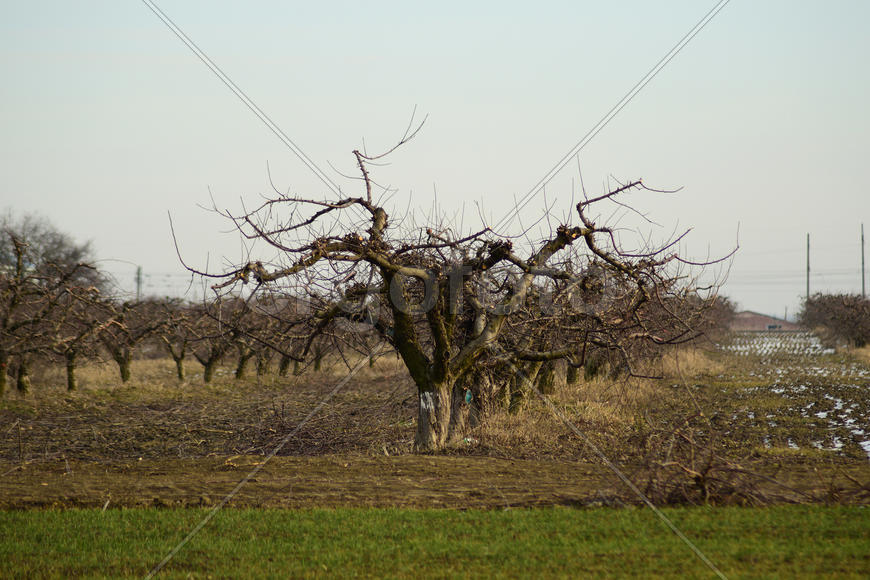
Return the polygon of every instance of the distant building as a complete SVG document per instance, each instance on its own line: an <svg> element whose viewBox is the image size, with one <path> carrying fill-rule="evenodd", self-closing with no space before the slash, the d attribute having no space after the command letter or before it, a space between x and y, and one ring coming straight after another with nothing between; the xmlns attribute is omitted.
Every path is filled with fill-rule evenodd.
<svg viewBox="0 0 870 580"><path fill-rule="evenodd" d="M751 311L743 311L735 314L730 324L731 331L794 331L802 329L799 325L785 320Z"/></svg>

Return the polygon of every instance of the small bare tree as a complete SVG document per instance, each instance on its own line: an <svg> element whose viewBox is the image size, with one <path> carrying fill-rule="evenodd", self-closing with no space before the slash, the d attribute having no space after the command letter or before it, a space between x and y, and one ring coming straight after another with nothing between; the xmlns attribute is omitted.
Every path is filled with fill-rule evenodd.
<svg viewBox="0 0 870 580"><path fill-rule="evenodd" d="M99 290L93 287L83 289L72 287L67 290L65 309L59 309L51 319L45 321L45 351L51 359L59 359L65 365L68 391L75 391L78 385L76 374L80 359L98 359L98 342L97 337L103 328L112 323L110 311L104 306Z"/></svg>
<svg viewBox="0 0 870 580"><path fill-rule="evenodd" d="M157 335L168 321L163 315L159 300L148 299L147 300L126 302L119 304L109 301L103 303L110 313L110 323L101 326L98 337L103 346L117 364L122 382L128 382L131 377L131 364L135 349L147 340Z"/></svg>
<svg viewBox="0 0 870 580"><path fill-rule="evenodd" d="M190 322L189 328L191 352L195 359L203 366L203 379L206 384L211 382L220 363L235 349L244 357L246 353L242 346L249 344L248 339L252 329L249 320L251 311L248 302L238 297L230 296L221 296L194 306L189 310ZM237 361L237 371L246 360L240 357Z"/></svg>
<svg viewBox="0 0 870 580"><path fill-rule="evenodd" d="M176 375L179 381L185 381L185 371L184 362L188 354L193 336L192 327L194 323L193 310L189 305L178 299L167 298L158 302L159 315L163 317L165 323L158 333L158 339L175 364L176 368Z"/></svg>
<svg viewBox="0 0 870 580"><path fill-rule="evenodd" d="M415 449L436 451L462 432L487 376L486 369L536 367L563 358L572 366L583 366L593 351L612 352L630 374L633 351L640 346L669 344L695 337L694 315L708 303L699 299L695 308L675 310L673 304L695 293L680 276L678 265L686 263L673 250L676 240L648 251L622 252L614 230L593 220L592 208L632 191L651 191L640 181L631 181L576 204L574 216L535 241L519 245L487 227L465 235L435 223L416 229L391 222L387 210L373 197L372 163L381 158L354 151L363 191L361 196L325 201L276 193L254 210L240 215L221 211L248 241L265 242L277 256L271 261L248 261L222 273L193 272L220 279L213 287L216 292L241 294L241 286L251 284L250 300L265 289L292 297L304 297L314 305L314 325L301 355L309 356L314 339L341 319L367 326L397 350L418 390L418 410Z"/></svg>

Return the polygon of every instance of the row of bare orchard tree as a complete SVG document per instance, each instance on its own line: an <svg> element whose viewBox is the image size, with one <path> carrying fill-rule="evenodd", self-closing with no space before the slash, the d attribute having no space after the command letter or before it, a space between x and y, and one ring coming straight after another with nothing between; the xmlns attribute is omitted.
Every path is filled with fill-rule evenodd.
<svg viewBox="0 0 870 580"><path fill-rule="evenodd" d="M65 253L60 255L47 251L40 236L19 223L17 227L4 227L0 251L3 262L0 276L0 394L4 393L12 377L21 393L27 393L31 386L31 371L36 365L65 365L68 391L77 389L76 370L82 361L111 359L117 364L122 382L130 380L133 356L161 352L175 361L178 379L185 380L185 361L191 357L202 365L205 382L210 382L218 365L235 355L237 377L241 378L253 360L260 374L280 355L279 372L284 376L292 366L297 374L306 360L318 367L326 351L325 335L317 336L312 332L310 302L276 297L270 300L260 296L253 300L221 296L204 303L193 304L177 299L117 300L106 291L107 283L98 270L81 259L87 257L87 246L78 246L62 235L52 242L54 248L66 247ZM53 231L40 221L27 217L27 223L38 223L46 231Z"/></svg>
<svg viewBox="0 0 870 580"><path fill-rule="evenodd" d="M189 354L203 365L206 382L219 362L235 353L239 375L251 359L263 370L277 355L281 372L320 359L329 348L347 358L348 349L365 352L393 349L405 365L418 391L417 450L434 450L465 434L470 426L495 407L520 408L536 386L547 392L555 365L567 370L568 383L604 367L615 373L640 374L642 360L660 353L663 346L693 340L718 324L729 307L710 289L699 289L693 280L697 264L682 259L675 250L681 236L651 248L643 235L636 235L637 246L627 249L619 242L631 236L599 222L598 213L628 208L619 198L632 193L655 193L639 181L620 183L597 196L586 196L560 217L545 215L520 236L508 237L483 224L477 231L460 231L438 216L428 216L422 228L409 213L394 222L381 199L391 200L392 192L379 188L369 175L375 158L354 150L362 195L319 200L276 193L252 211L238 215L221 212L250 244L249 255L267 256L220 272L190 271L213 281L214 298L199 305L161 299L122 303L103 296L99 273L86 263L86 249L64 240L75 251L60 257L7 220L2 249L0 347L1 381L17 376L18 389L27 390L30 365L41 360L66 364L69 388L75 388L76 361L108 354L118 363L124 381L135 349L148 340L159 340L183 377L183 362Z"/></svg>

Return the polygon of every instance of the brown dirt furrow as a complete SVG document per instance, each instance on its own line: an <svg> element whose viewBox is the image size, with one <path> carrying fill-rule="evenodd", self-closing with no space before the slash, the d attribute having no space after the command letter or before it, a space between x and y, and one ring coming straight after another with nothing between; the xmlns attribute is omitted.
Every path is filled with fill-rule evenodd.
<svg viewBox="0 0 870 580"><path fill-rule="evenodd" d="M507 460L483 457L407 456L393 457L350 456L274 457L241 490L230 504L237 507L247 506L292 508L369 506L374 507L499 508L524 506L593 503L616 495L613 478L599 466L572 463ZM0 463L0 509L12 509L39 507L102 507L130 507L155 506L171 507L215 505L264 458L256 456L175 460L146 460L123 464L106 464L58 461L19 466L6 462Z"/></svg>
<svg viewBox="0 0 870 580"><path fill-rule="evenodd" d="M331 455L308 457L275 457L259 470L232 500L231 507L303 508L324 507L401 507L405 508L492 509L552 505L635 504L639 502L605 467L587 463L498 459L487 457L410 455L391 457L348 455ZM265 458L259 456L238 456L223 458L149 460L109 464L57 461L20 465L0 461L0 509L96 507L183 507L216 505ZM840 501L836 494L855 487L855 481L870 481L870 466L853 466L842 473L839 481L822 481L810 466L794 465L787 469L778 468L777 479L789 488L759 479L757 488L780 501Z"/></svg>

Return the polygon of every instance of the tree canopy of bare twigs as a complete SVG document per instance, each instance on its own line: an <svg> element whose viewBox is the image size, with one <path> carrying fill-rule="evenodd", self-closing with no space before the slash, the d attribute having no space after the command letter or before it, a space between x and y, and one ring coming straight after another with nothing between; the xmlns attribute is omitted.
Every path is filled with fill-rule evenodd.
<svg viewBox="0 0 870 580"><path fill-rule="evenodd" d="M829 294L817 293L805 299L798 317L800 323L809 328L814 329L830 344L845 343L857 347L864 347L870 340L870 300L858 294Z"/></svg>
<svg viewBox="0 0 870 580"><path fill-rule="evenodd" d="M17 221L8 213L0 221L0 395L5 391L10 369L10 363L14 363L18 390L24 394L30 388L30 365L35 357L62 356L67 364L70 388L74 388L73 374L76 356L86 349L85 343L99 323L97 319L91 318L85 304L91 304L98 298L100 277L94 268L83 261L91 256L86 245L77 245L42 220L29 217Z"/></svg>
<svg viewBox="0 0 870 580"><path fill-rule="evenodd" d="M621 250L615 230L596 221L595 208L632 192L654 193L639 180L625 182L599 195L576 203L571 220L556 226L540 239L523 241L501 235L485 226L474 232L457 232L451 225L435 220L420 228L393 222L386 208L376 201L372 169L381 157L354 151L363 194L328 201L274 192L260 206L240 214L221 210L246 240L267 246L276 257L272 260L247 260L224 272L192 271L216 279L213 288L218 295L244 296L252 304L266 291L311 304L313 324L298 357L308 357L315 339L344 321L371 331L392 346L404 362L418 391L417 450L434 450L461 436L482 408L496 401L522 398L515 390L529 387L523 376L561 358L573 367L582 367L594 356L604 356L630 374L639 372L632 365L639 351L693 339L699 334L699 321L713 299L700 296L684 272L691 265L674 250L681 236L659 247L629 253Z"/></svg>

